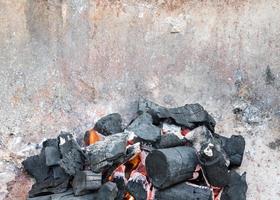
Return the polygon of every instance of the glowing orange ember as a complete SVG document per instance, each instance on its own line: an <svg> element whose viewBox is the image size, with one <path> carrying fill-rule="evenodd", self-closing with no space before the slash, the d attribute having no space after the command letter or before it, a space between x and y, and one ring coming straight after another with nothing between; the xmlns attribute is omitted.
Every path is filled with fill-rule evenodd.
<svg viewBox="0 0 280 200"><path fill-rule="evenodd" d="M90 130L85 133L84 141L87 146L93 144L94 144L99 141L103 140L103 136L93 129Z"/></svg>

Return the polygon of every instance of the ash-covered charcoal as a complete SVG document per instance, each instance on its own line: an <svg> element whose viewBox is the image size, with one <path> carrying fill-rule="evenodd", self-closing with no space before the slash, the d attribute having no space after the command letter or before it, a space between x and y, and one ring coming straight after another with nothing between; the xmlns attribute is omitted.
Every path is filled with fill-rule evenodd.
<svg viewBox="0 0 280 200"><path fill-rule="evenodd" d="M198 163L198 161L195 149L191 147L181 146L183 147L178 147L163 149L154 150L150 153L148 155L146 159L146 169L149 177L153 185L158 188L162 189L180 182L185 181L193 177L193 173Z"/></svg>
<svg viewBox="0 0 280 200"><path fill-rule="evenodd" d="M220 143L221 147L224 151L229 159L230 163L230 166L228 167L238 167L241 165L243 158L245 147L245 140L243 136L239 135L233 135L229 138L224 137L217 134L214 135L214 136Z"/></svg>
<svg viewBox="0 0 280 200"><path fill-rule="evenodd" d="M202 145L210 142L214 143L214 138L211 132L204 126L200 126L194 129L189 132L188 133L184 138L190 142L191 142L193 147L198 151L200 151Z"/></svg>
<svg viewBox="0 0 280 200"><path fill-rule="evenodd" d="M74 196L74 194L72 190L67 190L67 191L62 193L49 195L41 196L39 197L27 198L27 200L92 200L97 198L97 193L85 194L87 195L79 196Z"/></svg>
<svg viewBox="0 0 280 200"><path fill-rule="evenodd" d="M85 155L76 141L70 133L61 133L58 137L60 153L61 153L61 159L59 163L59 164L65 171L67 173L70 175L75 175L77 171L82 171L84 168L85 161L86 157Z"/></svg>
<svg viewBox="0 0 280 200"><path fill-rule="evenodd" d="M123 132L122 123L122 119L120 114L116 113L113 113L108 115L104 117L103 117L97 121L94 127L94 129L103 135L107 136L110 135L117 133L119 133Z"/></svg>
<svg viewBox="0 0 280 200"><path fill-rule="evenodd" d="M99 173L105 170L107 170L116 163L119 163L124 160L126 154L127 136L127 135L123 133L119 133L117 134L112 135L105 137L104 141L99 141L94 144L87 147L88 156L89 156L91 170L96 173Z"/></svg>
<svg viewBox="0 0 280 200"><path fill-rule="evenodd" d="M92 171L81 171L77 172L73 180L72 184L73 190L76 196L84 195L85 194L90 193L95 190L97 190L101 187L102 183L102 174L93 173Z"/></svg>
<svg viewBox="0 0 280 200"><path fill-rule="evenodd" d="M185 106L174 108L167 108L160 106L157 104L145 99L141 98L139 101L138 108L138 112L140 113L147 112L151 114L155 123L159 123L158 124L166 119L172 119L178 125L192 129L198 126L204 125L210 130L214 133L214 128L216 123L212 116L208 114L208 112L199 104L186 104Z"/></svg>
<svg viewBox="0 0 280 200"><path fill-rule="evenodd" d="M212 192L210 188L202 186L200 186L188 183L181 183L168 188L167 188L163 190L156 190L155 192L155 196L154 200L201 200L212 200Z"/></svg>
<svg viewBox="0 0 280 200"><path fill-rule="evenodd" d="M118 190L116 183L112 182L110 182L110 181L106 183L102 185L103 186L99 189L98 194L97 200L115 200L117 196Z"/></svg>
<svg viewBox="0 0 280 200"><path fill-rule="evenodd" d="M147 188L146 190L147 183L146 176L140 173L135 173L134 176L130 176L132 177L128 180L127 187L127 191L135 198L133 199L140 200L146 200L147 198Z"/></svg>
<svg viewBox="0 0 280 200"><path fill-rule="evenodd" d="M246 193L248 188L246 180L246 173L244 173L240 176L237 172L233 171L231 171L230 174L229 182L227 186L225 186L222 192L220 200L246 200Z"/></svg>
<svg viewBox="0 0 280 200"><path fill-rule="evenodd" d="M163 134L165 135L161 135L159 140L154 144L154 148L155 147L159 149L163 148L167 148L179 146L182 146L186 144L187 140L183 138L184 139L180 139L177 135L171 134Z"/></svg>
<svg viewBox="0 0 280 200"><path fill-rule="evenodd" d="M204 174L206 178L206 179L211 186L219 187L223 187L228 184L229 180L229 174L225 159L223 154L219 151L216 148L213 143L203 144L199 153L199 160Z"/></svg>
<svg viewBox="0 0 280 200"><path fill-rule="evenodd" d="M145 141L154 142L155 142L159 139L161 132L160 128L154 125L153 124L152 116L150 114L146 113L143 113L137 117L126 129L127 130L133 132L139 138Z"/></svg>

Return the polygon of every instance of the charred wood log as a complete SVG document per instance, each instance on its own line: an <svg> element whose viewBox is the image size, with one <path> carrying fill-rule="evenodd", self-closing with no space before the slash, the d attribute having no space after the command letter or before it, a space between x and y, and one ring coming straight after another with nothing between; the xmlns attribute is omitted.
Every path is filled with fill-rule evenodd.
<svg viewBox="0 0 280 200"><path fill-rule="evenodd" d="M116 199L118 191L117 185L115 183L111 182L106 182L108 183L103 184L101 188L99 189L98 194L97 200L112 200Z"/></svg>
<svg viewBox="0 0 280 200"><path fill-rule="evenodd" d="M167 108L160 106L157 104L145 99L141 98L139 101L138 108L138 112L140 113L147 112L151 114L153 118L154 122L158 124L166 119L171 119L178 125L186 127L192 129L198 126L204 125L210 130L214 133L214 128L216 123L212 116L208 114L208 112L199 104L186 104L185 106L174 108Z"/></svg>
<svg viewBox="0 0 280 200"><path fill-rule="evenodd" d="M151 142L155 142L159 139L161 132L160 128L159 128L151 123L153 122L152 117L150 114L146 113L143 113L136 118L126 129L126 130L133 132L139 138L145 141Z"/></svg>
<svg viewBox="0 0 280 200"><path fill-rule="evenodd" d="M228 184L229 180L229 174L226 161L223 154L219 151L216 148L212 143L208 143L203 145L199 153L199 160L204 174L209 184L216 187L223 187Z"/></svg>
<svg viewBox="0 0 280 200"><path fill-rule="evenodd" d="M122 123L122 119L120 114L116 113L113 113L108 115L104 117L103 117L97 121L94 127L94 129L103 135L107 136L110 135L117 133L119 133L123 132Z"/></svg>
<svg viewBox="0 0 280 200"><path fill-rule="evenodd" d="M162 189L175 184L186 180L192 178L193 174L198 163L196 152L194 148L182 146L183 147L178 147L163 149L154 150L147 156L146 161L146 167L148 175L151 179L152 184L156 187Z"/></svg>
<svg viewBox="0 0 280 200"><path fill-rule="evenodd" d="M91 171L80 171L78 172L77 172L73 180L72 186L73 188L73 190L76 196L83 195L91 192L100 188L102 184L102 174L98 174L94 173Z"/></svg>
<svg viewBox="0 0 280 200"><path fill-rule="evenodd" d="M198 186L193 184L187 183L181 183L174 186L167 188L163 190L156 190L155 192L155 196L154 200L212 200L212 192L210 188L202 186Z"/></svg>
<svg viewBox="0 0 280 200"><path fill-rule="evenodd" d="M125 159L127 140L127 135L123 133L119 133L117 134L111 135L106 137L103 141L96 142L96 143L87 147L87 151L89 156L91 170L96 173L99 173L105 170L107 170L116 163L118 163Z"/></svg>
<svg viewBox="0 0 280 200"><path fill-rule="evenodd" d="M231 171L230 174L229 182L227 186L225 186L222 192L220 200L246 200L246 194L248 186L247 187L246 178L246 173L244 173L240 176L237 172L233 171Z"/></svg>

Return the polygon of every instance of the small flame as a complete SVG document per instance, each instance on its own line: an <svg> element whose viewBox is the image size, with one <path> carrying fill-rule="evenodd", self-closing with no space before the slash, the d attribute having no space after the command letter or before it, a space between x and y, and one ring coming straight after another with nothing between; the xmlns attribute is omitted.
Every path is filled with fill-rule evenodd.
<svg viewBox="0 0 280 200"><path fill-rule="evenodd" d="M99 141L103 140L103 136L93 129L92 129L88 131L87 131L84 138L84 141L87 146L93 144L94 144Z"/></svg>

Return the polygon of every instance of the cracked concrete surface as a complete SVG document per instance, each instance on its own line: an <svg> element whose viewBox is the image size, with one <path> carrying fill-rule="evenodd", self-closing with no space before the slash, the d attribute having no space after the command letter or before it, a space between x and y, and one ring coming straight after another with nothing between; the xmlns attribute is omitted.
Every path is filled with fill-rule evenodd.
<svg viewBox="0 0 280 200"><path fill-rule="evenodd" d="M276 200L280 198L280 156L279 152L280 86L280 3L276 0L230 0L226 1L164 0L101 0L40 0L36 1L26 0L0 0L0 128L0 199L25 199L27 189L22 189L21 185L31 186L31 180L20 172L20 162L24 157L35 153L37 145L45 138L57 135L60 130L68 130L80 137L87 129L92 127L97 119L106 114L113 112L119 112L124 116L126 124L134 115L138 96L144 96L165 106L175 106L197 102L204 106L217 120L217 132L224 135L241 134L246 138L246 153L240 171L247 171L248 191L247 200Z"/></svg>

